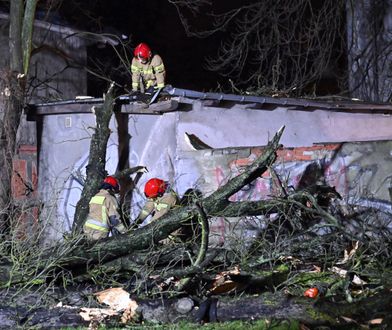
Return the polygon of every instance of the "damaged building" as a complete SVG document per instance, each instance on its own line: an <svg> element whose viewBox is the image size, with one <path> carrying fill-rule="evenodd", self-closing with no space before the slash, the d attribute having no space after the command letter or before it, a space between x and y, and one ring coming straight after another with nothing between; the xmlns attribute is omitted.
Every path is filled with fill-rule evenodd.
<svg viewBox="0 0 392 330"><path fill-rule="evenodd" d="M111 124L111 134L107 149L107 171L112 175L122 167L144 165L150 170L140 180L133 194L131 209L134 217L144 203L143 185L150 177L160 177L170 182L180 196L189 188L196 188L206 196L239 172L262 152L263 147L281 126L287 127L281 141L284 147L279 153L276 169L288 186L295 189L305 187L307 182L321 181L335 187L345 202L366 204L390 212L391 175L389 169L391 157L392 104L374 104L339 98L318 100L207 93L168 87L165 96L150 105L142 102L123 102L119 98ZM67 27L35 20L35 43L42 46L32 57L33 95L23 117L18 158L14 160L13 195L22 205L26 200L33 201L34 218L25 219L26 223L33 222L39 217L47 224L49 240L56 240L71 229L76 205L83 187L91 137L95 123L94 107L103 103L102 99L76 97L87 94L87 76L85 71L72 63L85 64L88 54L88 46L95 43L112 44L116 42L106 37L86 35ZM233 222L217 218L211 226L211 235L217 242L225 242L234 228L241 235L251 235L258 230L250 221L241 226L233 226ZM266 173L233 197L238 200L266 198L273 194L270 173ZM8 15L0 14L0 43L8 45ZM7 56L1 56L1 66L6 66ZM2 47L2 53L7 52L7 47ZM70 54L78 58L69 58ZM54 99L61 101L47 102Z"/></svg>
<svg viewBox="0 0 392 330"><path fill-rule="evenodd" d="M390 191L392 186L390 164L392 155L391 116L392 106L388 104L373 104L341 99L322 101L315 100L248 96L199 92L169 87L156 103L150 105L140 102L122 102L117 106L110 125L112 131L107 148L107 171L112 175L118 170L119 160L127 159L130 167L141 165L146 166L150 172L143 175L134 192L131 208L135 216L144 203L143 188L145 182L152 177L159 177L169 181L180 196L189 188L195 188L207 195L239 173L258 156L275 132L282 126L286 128L281 140L284 147L279 153L275 169L288 186L299 189L320 181L336 188L345 203L365 205L381 209L386 212L390 211ZM95 122L94 107L100 104L103 99L82 99L38 104L29 108L29 118L40 125L39 178L39 192L44 206L42 216L50 222L50 237L56 240L71 229L76 205L80 197L89 155L89 144ZM211 225L211 242L224 243L242 236L256 235L259 229L257 223L250 218L241 221L215 218ZM273 195L272 176L267 172L253 183L233 196L233 200L255 200Z"/></svg>
<svg viewBox="0 0 392 330"><path fill-rule="evenodd" d="M87 34L65 25L45 20L35 19L34 24L34 31L33 40L35 48L30 61L31 74L29 78L29 96L28 103L40 103L48 100L73 98L77 95L87 93L88 77L83 67L87 62L89 47L93 45L99 45L103 47L107 45L115 45L116 41L109 37ZM14 170L12 180L12 188L13 196L17 204L26 212L22 212L22 227L24 231L32 228L42 210L42 197L38 187L38 160L41 149L40 144L40 134L41 126L40 121L34 122L26 120L26 112L21 117L21 122L18 132L18 150L13 162ZM9 14L0 12L0 69L5 70L9 65ZM43 13L37 13L38 17Z"/></svg>

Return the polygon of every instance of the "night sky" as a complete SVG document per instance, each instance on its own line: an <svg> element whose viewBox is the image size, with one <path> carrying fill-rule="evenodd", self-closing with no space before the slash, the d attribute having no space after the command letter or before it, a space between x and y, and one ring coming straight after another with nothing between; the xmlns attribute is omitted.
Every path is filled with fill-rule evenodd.
<svg viewBox="0 0 392 330"><path fill-rule="evenodd" d="M134 1L113 0L109 1L90 1L67 1L67 6L60 7L59 12L61 19L65 20L72 26L91 31L115 33L128 36L131 48L141 42L146 42L156 53L160 54L164 61L167 73L167 83L177 87L208 91L217 88L218 84L222 84L227 78L222 78L216 73L205 69L205 57L216 55L220 42L221 34L204 39L193 37L187 37L175 7L166 0ZM98 48L89 50L91 55L96 56L104 61L109 61L111 57L116 57L111 49L104 50ZM108 83L102 82L89 89L89 94L102 94L102 90ZM119 76L111 77L122 84L127 84L126 78ZM200 19L193 21L200 26ZM225 10L227 6L216 7ZM207 22L202 22L205 26Z"/></svg>
<svg viewBox="0 0 392 330"><path fill-rule="evenodd" d="M245 64L241 71L242 84L233 76L232 69L235 63L231 62L224 67L225 73L231 73L225 77L206 68L208 58L216 58L220 47L238 28L238 21L232 20L225 30L203 39L187 36L178 14L176 7L167 0L39 0L36 18L44 19L55 23L69 26L82 31L114 34L118 36L127 35L128 45L127 54L131 60L134 47L141 42L149 44L153 51L161 55L165 64L167 76L166 83L181 88L195 89L201 91L215 91L232 92L230 78L237 88L248 91L261 86L272 86L273 66L277 53L273 51L268 53L263 49L261 54L255 36L248 40L248 48L254 53L239 51L232 57L237 59L246 54ZM88 48L88 68L98 71L94 67L97 63L107 78L115 81L122 85L130 85L130 68L119 67L116 53L109 47L103 48L96 45ZM202 31L213 27L211 13L219 14L249 4L255 4L254 0L212 0L210 5L203 6L198 15L192 15L188 9L186 17L195 31ZM335 63L329 63L326 73L322 78L324 84L317 83L317 95L337 94L340 92L338 82L344 75L346 59L340 52L341 40L337 39L337 43L331 47L327 44L328 48L334 50L331 57ZM110 83L89 75L88 93L93 96L101 96ZM264 85L256 86L258 81L254 80L246 82L246 76L258 72L262 74ZM289 21L284 5L279 13L284 23ZM314 82L310 81L304 88L305 92L314 93ZM290 49L283 52L286 48L295 47L295 43L289 42L293 46L279 48L283 55L291 54ZM298 71L292 73L288 70L283 79L294 77ZM322 3L322 0L314 0L315 8ZM285 89L277 85L273 91ZM46 14L49 6L51 10L51 15ZM323 30L328 35L330 28ZM273 45L268 50L278 49ZM289 63L288 68L297 68ZM259 55L268 54L264 59ZM311 57L308 63L313 63ZM258 58L262 64L257 64ZM299 87L298 93L303 93ZM298 38L302 36L299 31Z"/></svg>

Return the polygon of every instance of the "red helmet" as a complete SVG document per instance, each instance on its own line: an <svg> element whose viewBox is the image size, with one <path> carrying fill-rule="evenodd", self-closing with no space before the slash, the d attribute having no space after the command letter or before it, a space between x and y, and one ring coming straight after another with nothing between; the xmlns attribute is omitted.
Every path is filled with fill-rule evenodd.
<svg viewBox="0 0 392 330"><path fill-rule="evenodd" d="M104 179L104 183L106 183L112 186L115 192L118 192L120 188L118 180L114 177L112 176L108 176Z"/></svg>
<svg viewBox="0 0 392 330"><path fill-rule="evenodd" d="M149 198L154 198L160 196L162 196L165 192L167 187L166 182L158 178L153 178L149 180L148 180L146 184L145 185L144 192L146 197Z"/></svg>
<svg viewBox="0 0 392 330"><path fill-rule="evenodd" d="M145 43L141 43L135 48L134 52L134 56L140 60L144 60L147 61L151 58L152 54L150 47L146 44Z"/></svg>

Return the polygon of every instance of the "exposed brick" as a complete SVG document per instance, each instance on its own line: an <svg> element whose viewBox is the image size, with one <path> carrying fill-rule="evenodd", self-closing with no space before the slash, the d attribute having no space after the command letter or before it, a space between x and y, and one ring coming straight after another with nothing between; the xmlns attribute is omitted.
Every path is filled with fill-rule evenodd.
<svg viewBox="0 0 392 330"><path fill-rule="evenodd" d="M329 154L337 150L341 147L341 144L326 144L324 145L317 145L309 147L283 148L277 151L277 162L308 161L321 158L320 156ZM262 147L260 148L251 148L251 154L246 158L240 158L233 161L230 164L231 167L236 167L238 168L247 166L251 164L258 157L262 154L266 147Z"/></svg>
<svg viewBox="0 0 392 330"><path fill-rule="evenodd" d="M38 177L37 168L35 163L30 164L32 165L31 182L33 190L34 190L32 194L34 195L32 196L37 196L38 194Z"/></svg>
<svg viewBox="0 0 392 330"><path fill-rule="evenodd" d="M36 154L37 152L37 147L34 145L21 145L19 148L19 154Z"/></svg>
<svg viewBox="0 0 392 330"><path fill-rule="evenodd" d="M22 199L26 197L25 194L25 186L23 182L23 180L28 181L27 170L27 161L22 159L17 159L13 161L13 172L11 184L12 194L14 198L18 199Z"/></svg>

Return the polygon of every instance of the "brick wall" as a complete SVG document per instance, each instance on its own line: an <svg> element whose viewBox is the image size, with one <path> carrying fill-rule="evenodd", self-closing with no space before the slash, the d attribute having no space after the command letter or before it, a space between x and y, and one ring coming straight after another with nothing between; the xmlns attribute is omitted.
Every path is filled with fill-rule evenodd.
<svg viewBox="0 0 392 330"><path fill-rule="evenodd" d="M382 210L391 207L392 175L390 170L392 159L392 141L375 141L371 142L357 142L320 144L307 147L285 148L278 150L274 169L282 180L291 188L300 189L319 183L323 183L334 187L343 198L341 202L371 207ZM193 185L205 195L209 195L232 178L238 175L259 156L263 153L266 147L235 148L213 149L183 152L178 159L182 169L178 174L180 185L186 182L188 188ZM233 245L237 240L240 244L245 240L254 237L262 230L265 220L263 216L257 217L229 218L218 217L211 219L210 230L210 244L224 244ZM230 201L235 202L267 199L277 194L271 173L268 170L258 178L230 197ZM190 180L185 174L189 174Z"/></svg>
<svg viewBox="0 0 392 330"><path fill-rule="evenodd" d="M37 160L37 150L36 146L30 145L22 145L19 149L17 157L13 160L13 172L11 184L12 194L14 201L17 206L17 213L15 217L15 225L18 231L18 235L21 239L27 234L32 233L36 227L38 221L39 211L38 193L37 189L38 185Z"/></svg>

